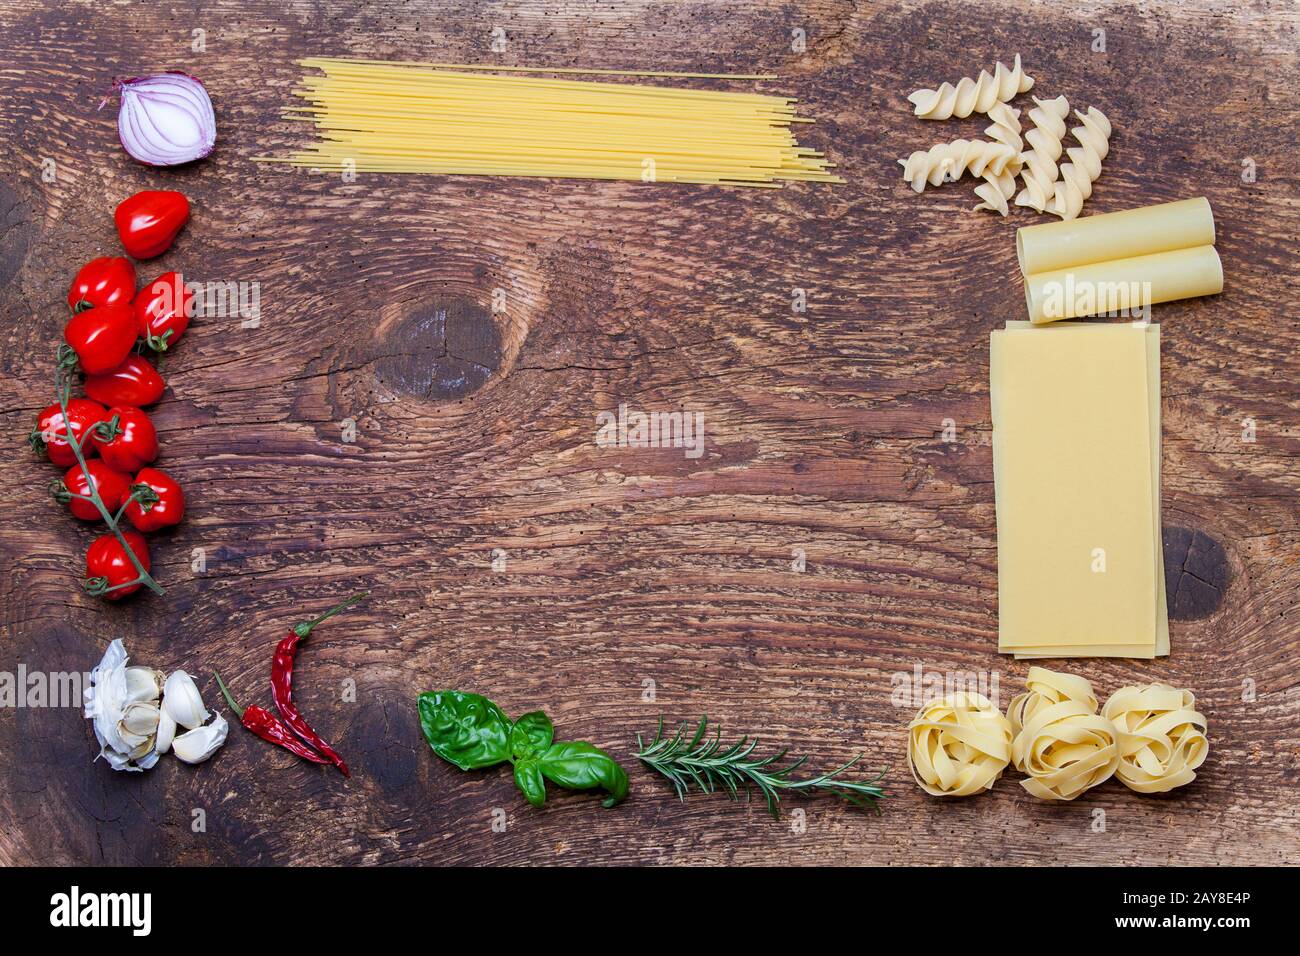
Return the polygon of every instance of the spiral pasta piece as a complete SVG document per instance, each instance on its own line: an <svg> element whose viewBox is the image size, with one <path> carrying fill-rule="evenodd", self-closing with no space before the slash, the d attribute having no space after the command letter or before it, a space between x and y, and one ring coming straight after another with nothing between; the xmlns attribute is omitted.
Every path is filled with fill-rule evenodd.
<svg viewBox="0 0 1300 956"><path fill-rule="evenodd" d="M986 174L983 183L975 188L975 194L982 200L974 207L974 211L987 210L995 211L1005 218L1009 213L1009 201L1015 192L1015 176L1009 169L998 175Z"/></svg>
<svg viewBox="0 0 1300 956"><path fill-rule="evenodd" d="M1020 54L1016 54L1012 69L1007 69L1001 61L997 62L993 75L982 69L977 79L961 78L955 86L945 81L936 89L919 89L909 95L908 100L914 104L914 114L922 119L944 120L952 117L965 118L973 112L987 113L996 103L1005 102L1033 87L1034 80L1022 70Z"/></svg>
<svg viewBox="0 0 1300 956"><path fill-rule="evenodd" d="M1062 152L1062 141L1066 133L1066 118L1070 112L1067 97L1061 96L1049 101L1034 97L1035 106L1026 117L1034 126L1023 136L1030 149L1021 154L1024 187L1015 199L1016 205L1030 207L1042 213L1053 201L1058 170L1057 162Z"/></svg>
<svg viewBox="0 0 1300 956"><path fill-rule="evenodd" d="M1060 165L1060 180L1055 185L1053 202L1044 210L1067 221L1079 215L1083 202L1091 196L1093 182L1100 176L1102 160L1108 155L1111 124L1103 112L1095 107L1089 107L1087 114L1075 110L1075 115L1083 125L1074 127L1071 132L1081 145L1067 150L1070 161Z"/></svg>
<svg viewBox="0 0 1300 956"><path fill-rule="evenodd" d="M927 184L936 186L947 180L956 180L967 171L978 177L983 177L988 173L998 177L1008 166L1018 161L1015 151L1003 144L980 140L957 139L951 142L938 144L925 151L917 151L899 162L903 167L903 176L917 193L922 192Z"/></svg>
<svg viewBox="0 0 1300 956"><path fill-rule="evenodd" d="M1012 744L1012 761L1029 776L1020 783L1031 794L1042 799L1069 801L1108 779L1116 772L1119 764L1118 730L1108 719L1093 712L1086 701L1068 699L1039 709L1029 718Z"/></svg>
<svg viewBox="0 0 1300 956"><path fill-rule="evenodd" d="M1007 712L1014 734L1018 737L1026 725L1039 713L1056 704L1071 700L1083 705L1088 713L1096 713L1098 701L1093 692L1090 682L1081 677L1052 671L1042 667L1034 666L1029 669L1026 682L1027 692L1019 695L1012 700ZM1023 753L1018 761L1013 753L1013 763L1016 769L1024 772Z"/></svg>
<svg viewBox="0 0 1300 956"><path fill-rule="evenodd" d="M1104 705L1103 716L1111 720L1119 734L1120 762L1116 774L1125 785L1141 794L1166 792L1191 782L1208 754L1207 722L1204 716L1195 710L1195 696L1189 691L1176 689L1166 684L1152 683L1144 686L1128 686L1115 691Z"/></svg>
<svg viewBox="0 0 1300 956"><path fill-rule="evenodd" d="M929 795L941 797L959 797L984 792L991 788L1009 763L1012 735L1010 723L986 697L975 693L957 692L923 706L909 725L908 760L915 780Z"/></svg>
<svg viewBox="0 0 1300 956"><path fill-rule="evenodd" d="M1016 158L997 174L984 173L985 182L975 189L975 194L982 200L973 209L997 211L1002 217L1009 214L1008 202L1015 193L1015 176L1020 166L1019 155L1023 148L1019 118L1021 111L1010 107L1004 103L996 103L987 114L992 122L985 130L985 135L990 139L1008 147L1016 153Z"/></svg>

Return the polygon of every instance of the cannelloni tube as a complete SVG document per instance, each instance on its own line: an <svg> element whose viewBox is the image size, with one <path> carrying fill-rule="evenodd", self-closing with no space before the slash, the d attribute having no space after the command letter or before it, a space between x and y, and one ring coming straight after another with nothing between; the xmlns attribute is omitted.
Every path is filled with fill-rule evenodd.
<svg viewBox="0 0 1300 956"><path fill-rule="evenodd" d="M1025 279L1026 298L1031 322L1036 325L1082 316L1135 310L1151 304L1220 293L1223 288L1222 265L1213 245L1202 246L1094 263L1027 275Z"/></svg>
<svg viewBox="0 0 1300 956"><path fill-rule="evenodd" d="M1209 201L1204 196L1193 199L1021 228L1017 230L1017 254L1022 274L1026 276L1115 259L1126 259L1179 249L1213 245L1215 238L1215 226Z"/></svg>

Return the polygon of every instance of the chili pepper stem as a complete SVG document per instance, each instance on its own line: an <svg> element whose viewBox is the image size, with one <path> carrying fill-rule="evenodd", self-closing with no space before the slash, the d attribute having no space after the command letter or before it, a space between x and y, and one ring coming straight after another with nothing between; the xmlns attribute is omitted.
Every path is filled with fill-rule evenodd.
<svg viewBox="0 0 1300 956"><path fill-rule="evenodd" d="M369 595L368 591L359 593L330 609L315 619L297 624L292 630L300 639L306 639L317 625L364 599Z"/></svg>
<svg viewBox="0 0 1300 956"><path fill-rule="evenodd" d="M221 691L231 709L239 718L242 722L245 710L239 706L217 672L213 673Z"/></svg>

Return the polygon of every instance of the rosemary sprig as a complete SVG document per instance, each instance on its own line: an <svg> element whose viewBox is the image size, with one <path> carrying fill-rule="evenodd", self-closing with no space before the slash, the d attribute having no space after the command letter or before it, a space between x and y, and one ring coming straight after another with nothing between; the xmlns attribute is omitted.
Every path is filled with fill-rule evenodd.
<svg viewBox="0 0 1300 956"><path fill-rule="evenodd" d="M743 792L752 801L751 784L762 793L772 816L779 819L781 791L816 791L833 793L864 809L879 810L874 801L885 797L885 791L877 783L885 773L866 781L843 780L840 776L861 761L861 754L839 768L815 777L794 780L790 775L809 759L803 755L782 766L789 748L766 757L754 757L760 739L745 737L724 749L719 725L710 737L707 714L700 719L693 735L689 735L689 723L682 723L671 737L664 737L664 721L661 715L654 739L647 743L637 734L638 759L672 783L680 799L684 800L692 782L704 792L725 791L734 801Z"/></svg>

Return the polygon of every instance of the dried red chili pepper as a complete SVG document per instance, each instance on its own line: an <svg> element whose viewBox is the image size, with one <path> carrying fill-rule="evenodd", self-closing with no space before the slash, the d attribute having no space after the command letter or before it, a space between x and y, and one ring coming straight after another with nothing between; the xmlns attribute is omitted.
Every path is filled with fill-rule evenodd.
<svg viewBox="0 0 1300 956"><path fill-rule="evenodd" d="M300 741L279 718L265 709L255 705L244 708L240 708L218 674L214 671L214 676L229 706L240 719L242 726L264 739L276 744L309 761L320 764L329 764L330 760L322 756Z"/></svg>
<svg viewBox="0 0 1300 956"><path fill-rule="evenodd" d="M292 678L296 652L301 640L306 639L317 625L366 597L367 591L352 597L312 620L298 624L278 645L273 659L271 681L274 701L286 724L301 738L324 754L346 777L350 777L349 770L340 756L308 723L300 714L292 698Z"/></svg>

